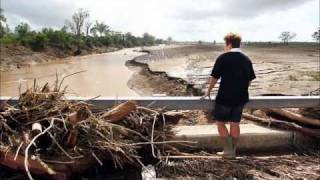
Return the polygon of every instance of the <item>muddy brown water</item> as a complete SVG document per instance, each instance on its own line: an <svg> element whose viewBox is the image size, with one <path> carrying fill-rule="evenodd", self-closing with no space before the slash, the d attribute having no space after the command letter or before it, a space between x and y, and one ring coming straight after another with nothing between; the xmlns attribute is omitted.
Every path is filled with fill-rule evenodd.
<svg viewBox="0 0 320 180"><path fill-rule="evenodd" d="M27 88L33 87L34 78L37 79L38 84L43 84L47 82L54 83L56 78L56 71L60 80L65 76L80 71L86 71L72 76L65 78L64 85L68 85L68 95L79 96L84 96L91 97L100 95L103 96L139 96L126 85L133 72L128 69L125 65L126 61L143 54L143 53L135 51L135 47L114 52L101 54L78 57L73 57L63 60L40 64L32 65L29 67L18 69L12 71L0 72L0 96L18 96L19 92L19 86L21 86L22 93Z"/></svg>

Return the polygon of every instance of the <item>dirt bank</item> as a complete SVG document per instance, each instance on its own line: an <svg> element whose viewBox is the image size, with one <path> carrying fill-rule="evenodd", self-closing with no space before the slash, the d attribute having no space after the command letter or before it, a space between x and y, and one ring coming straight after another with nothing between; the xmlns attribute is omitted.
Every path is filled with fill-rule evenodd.
<svg viewBox="0 0 320 180"><path fill-rule="evenodd" d="M29 67L35 64L46 62L54 61L56 60L60 60L67 57L73 56L75 51L74 49L70 49L64 50L57 48L48 47L42 52L35 52L30 49L20 45L0 45L0 71L6 71L25 67ZM95 54L115 51L120 48L108 47L96 47L91 49L83 49L80 55Z"/></svg>
<svg viewBox="0 0 320 180"><path fill-rule="evenodd" d="M127 67L135 72L131 79L128 81L128 86L142 96L147 96L155 94L163 94L173 96L198 96L203 94L200 89L195 87L187 81L181 78L172 76L165 71L159 71L150 69L149 63L155 61L161 61L165 59L178 58L188 57L188 56L199 53L203 53L212 51L218 47L206 45L190 45L188 46L179 46L169 47L171 46L158 47L151 50L142 50L148 54L139 56L131 60L126 63ZM183 64L180 65L183 66Z"/></svg>

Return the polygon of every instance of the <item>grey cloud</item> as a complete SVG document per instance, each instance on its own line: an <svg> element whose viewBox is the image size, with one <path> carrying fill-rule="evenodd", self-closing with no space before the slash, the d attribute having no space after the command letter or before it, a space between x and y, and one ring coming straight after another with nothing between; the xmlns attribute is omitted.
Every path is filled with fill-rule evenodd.
<svg viewBox="0 0 320 180"><path fill-rule="evenodd" d="M61 27L64 23L66 19L71 17L72 14L76 9L74 4L69 1L53 0L1 0L1 6L4 10L5 15L7 15L9 24L15 24L18 19L24 20L28 20L32 25L39 27L46 26ZM16 22L10 22L10 17L14 17L16 18L11 20Z"/></svg>
<svg viewBox="0 0 320 180"><path fill-rule="evenodd" d="M206 7L197 9L192 7L183 10L176 14L176 18L186 20L202 20L210 18L218 17L241 18L251 18L267 12L274 12L282 10L286 10L300 5L313 0L224 0L221 7L215 10L211 10L210 7L215 7L214 1L208 1L208 6Z"/></svg>

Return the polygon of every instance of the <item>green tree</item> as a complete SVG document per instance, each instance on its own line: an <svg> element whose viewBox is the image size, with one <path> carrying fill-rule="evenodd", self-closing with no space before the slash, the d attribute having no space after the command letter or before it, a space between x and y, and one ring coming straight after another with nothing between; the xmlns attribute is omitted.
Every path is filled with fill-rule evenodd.
<svg viewBox="0 0 320 180"><path fill-rule="evenodd" d="M312 34L312 38L316 41L320 41L320 26L317 31L316 31Z"/></svg>
<svg viewBox="0 0 320 180"><path fill-rule="evenodd" d="M3 13L3 9L1 7L0 10L0 22L6 22L6 19Z"/></svg>
<svg viewBox="0 0 320 180"><path fill-rule="evenodd" d="M138 43L137 38L134 36L129 32L125 34L125 46L128 47L132 47L137 45Z"/></svg>
<svg viewBox="0 0 320 180"><path fill-rule="evenodd" d="M84 24L86 20L87 19L88 19L90 15L88 11L81 8L79 10L73 14L71 21L69 20L66 21L66 25L69 29L70 27L71 32L75 34L75 35L79 37L83 31Z"/></svg>
<svg viewBox="0 0 320 180"><path fill-rule="evenodd" d="M48 40L47 36L45 34L41 33L37 33L37 34L33 36L29 43L30 46L32 50L36 51L40 51L44 50L47 44Z"/></svg>
<svg viewBox="0 0 320 180"><path fill-rule="evenodd" d="M115 31L111 31L111 34L113 45L124 46L125 44L125 40L124 42L125 37L121 32Z"/></svg>
<svg viewBox="0 0 320 180"><path fill-rule="evenodd" d="M148 33L144 33L142 39L142 41L143 45L147 46L152 45L154 45L155 41L155 37L151 35Z"/></svg>
<svg viewBox="0 0 320 180"><path fill-rule="evenodd" d="M89 17L90 15L88 11L81 8L79 10L73 14L71 22L70 20L65 21L67 26L71 31L73 33L76 35L77 43L77 51L73 54L77 55L81 54L81 48L83 45L83 40L81 39L81 35L83 31L83 28L86 21Z"/></svg>
<svg viewBox="0 0 320 180"><path fill-rule="evenodd" d="M27 36L27 35L30 31L30 26L26 23L21 23L15 27L15 33L18 37L19 38L21 39Z"/></svg>
<svg viewBox="0 0 320 180"><path fill-rule="evenodd" d="M92 22L88 21L86 22L85 23L85 34L88 38L92 24Z"/></svg>
<svg viewBox="0 0 320 180"><path fill-rule="evenodd" d="M296 37L296 33L287 31L283 32L282 32L279 37L279 38L284 44L288 45L289 41L290 41L294 38Z"/></svg>
<svg viewBox="0 0 320 180"><path fill-rule="evenodd" d="M100 22L96 21L91 30L91 31L94 35L98 35L100 37L110 32L110 27L103 22L99 23Z"/></svg>
<svg viewBox="0 0 320 180"><path fill-rule="evenodd" d="M6 22L6 18L3 13L3 9L0 8L0 38L4 37L4 36L10 32L10 30L8 24Z"/></svg>

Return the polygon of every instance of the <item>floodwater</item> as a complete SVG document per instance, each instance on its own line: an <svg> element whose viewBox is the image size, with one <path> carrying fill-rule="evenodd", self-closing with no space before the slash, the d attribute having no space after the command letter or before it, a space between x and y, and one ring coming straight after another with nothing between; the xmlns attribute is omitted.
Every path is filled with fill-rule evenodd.
<svg viewBox="0 0 320 180"><path fill-rule="evenodd" d="M19 96L19 86L22 92L28 88L33 87L34 79L35 77L37 80L37 84L42 85L47 82L51 85L53 85L56 79L56 74L58 74L59 81L66 76L79 71L85 71L66 78L63 83L62 88L66 85L68 86L67 95L74 96L84 96L88 97L101 96L110 96L114 97L119 96L139 96L126 85L133 72L128 69L125 65L126 61L143 54L144 53L133 51L138 49L131 48L114 52L101 54L78 57L74 57L59 61L55 61L48 63L43 63L24 68L6 72L0 72L0 86L1 84L0 92L0 96Z"/></svg>

